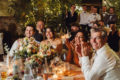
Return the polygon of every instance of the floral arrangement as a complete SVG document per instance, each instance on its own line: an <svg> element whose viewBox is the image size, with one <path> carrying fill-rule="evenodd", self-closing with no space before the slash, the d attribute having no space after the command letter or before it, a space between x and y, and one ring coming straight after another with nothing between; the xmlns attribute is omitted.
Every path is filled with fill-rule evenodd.
<svg viewBox="0 0 120 80"><path fill-rule="evenodd" d="M48 44L41 45L43 44L40 45L38 55L42 58L46 58L44 57L51 58L53 57L58 54L55 54L58 52L55 50L56 46L55 45L51 45L48 41Z"/></svg>
<svg viewBox="0 0 120 80"><path fill-rule="evenodd" d="M24 58L30 57L32 55L37 53L38 51L38 47L39 45L38 44L33 37L29 38L26 37L22 39L19 39L19 46L17 50L15 51L16 55L21 57Z"/></svg>
<svg viewBox="0 0 120 80"><path fill-rule="evenodd" d="M32 66L32 68L38 67L39 66L43 63L43 59L37 54L35 54L33 55L26 60L25 64L28 64Z"/></svg>
<svg viewBox="0 0 120 80"><path fill-rule="evenodd" d="M42 65L40 64L44 64L45 63L45 59L47 59L48 65L52 59L57 55L57 53L55 49L55 45L54 48L51 44L50 46L50 43L46 44L42 45L42 43L39 47L39 49L38 53L33 55L29 58L28 59L25 63L25 64L29 64L33 67L34 67L37 66L35 67Z"/></svg>
<svg viewBox="0 0 120 80"><path fill-rule="evenodd" d="M6 42L4 45L4 49L7 54L8 54L10 49L7 44Z"/></svg>

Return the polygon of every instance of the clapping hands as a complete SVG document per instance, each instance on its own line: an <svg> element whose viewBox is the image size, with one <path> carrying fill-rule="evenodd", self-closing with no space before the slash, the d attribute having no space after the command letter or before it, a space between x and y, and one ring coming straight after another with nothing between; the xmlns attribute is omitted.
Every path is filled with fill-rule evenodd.
<svg viewBox="0 0 120 80"><path fill-rule="evenodd" d="M91 50L89 44L88 43L83 41L83 42L80 43L75 46L75 52L81 57L85 56L89 56L90 50Z"/></svg>

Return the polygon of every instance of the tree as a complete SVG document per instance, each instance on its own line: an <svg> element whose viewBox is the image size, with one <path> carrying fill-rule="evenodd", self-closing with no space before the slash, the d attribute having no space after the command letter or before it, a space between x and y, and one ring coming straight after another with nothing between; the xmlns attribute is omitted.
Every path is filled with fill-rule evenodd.
<svg viewBox="0 0 120 80"><path fill-rule="evenodd" d="M54 27L55 30L60 30L58 29L62 27L60 26L65 26L64 23L64 14L67 12L65 11L69 9L71 4L80 4L81 0L9 0L11 4L9 5L10 9L9 7L9 12L11 12L11 10L14 10L15 14L14 12L14 16L18 23L19 23L23 26L25 26L27 24L32 23L36 23L37 20L43 20L45 22L46 26Z"/></svg>

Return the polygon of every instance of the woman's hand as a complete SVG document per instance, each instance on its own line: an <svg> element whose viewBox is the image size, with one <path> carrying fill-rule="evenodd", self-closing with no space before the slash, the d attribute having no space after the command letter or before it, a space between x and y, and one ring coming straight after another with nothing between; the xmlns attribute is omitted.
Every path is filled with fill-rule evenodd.
<svg viewBox="0 0 120 80"><path fill-rule="evenodd" d="M85 56L89 56L90 51L91 49L90 50L90 45L86 42L81 42L80 44L76 44L75 47L75 51L78 55L78 56L82 57Z"/></svg>
<svg viewBox="0 0 120 80"><path fill-rule="evenodd" d="M70 43L70 45L73 51L75 50L75 43L73 39Z"/></svg>
<svg viewBox="0 0 120 80"><path fill-rule="evenodd" d="M81 52L82 56L89 56L90 51L90 47L88 43L86 42L81 42Z"/></svg>
<svg viewBox="0 0 120 80"><path fill-rule="evenodd" d="M77 56L82 57L81 50L81 45L75 45L75 52L79 55Z"/></svg>

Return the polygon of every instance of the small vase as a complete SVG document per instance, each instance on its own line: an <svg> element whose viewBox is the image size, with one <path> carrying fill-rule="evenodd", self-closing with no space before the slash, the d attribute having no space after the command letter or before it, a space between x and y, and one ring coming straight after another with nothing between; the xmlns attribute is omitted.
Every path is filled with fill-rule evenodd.
<svg viewBox="0 0 120 80"><path fill-rule="evenodd" d="M49 73L49 68L47 58L45 56L45 65L46 73Z"/></svg>

